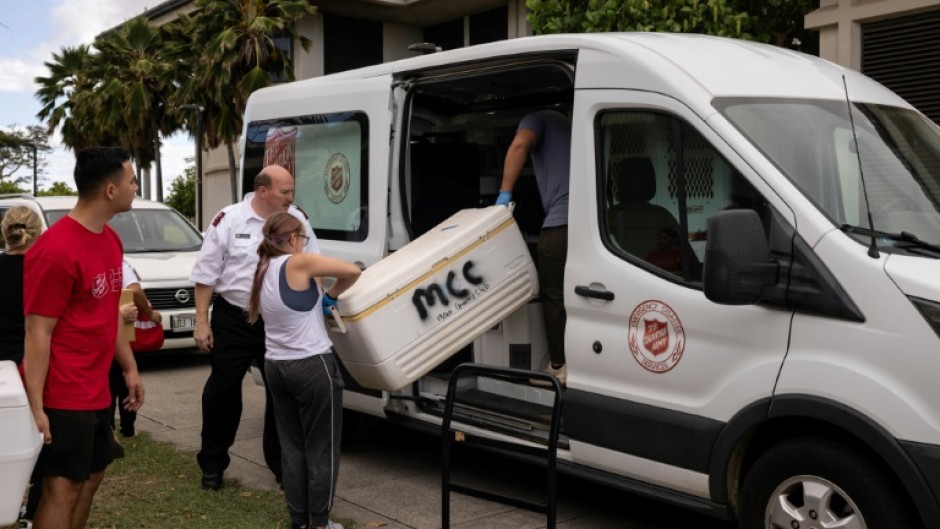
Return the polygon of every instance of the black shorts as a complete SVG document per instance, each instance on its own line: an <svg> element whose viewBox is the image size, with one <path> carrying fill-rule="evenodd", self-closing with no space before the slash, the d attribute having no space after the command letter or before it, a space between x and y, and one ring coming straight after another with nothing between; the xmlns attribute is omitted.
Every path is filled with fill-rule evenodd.
<svg viewBox="0 0 940 529"><path fill-rule="evenodd" d="M112 451L113 433L109 417L109 409L85 411L61 410L44 408L49 420L52 443L43 446L37 465L40 476L47 477L61 476L76 481L84 481L89 479L91 475L104 471L114 458Z"/></svg>

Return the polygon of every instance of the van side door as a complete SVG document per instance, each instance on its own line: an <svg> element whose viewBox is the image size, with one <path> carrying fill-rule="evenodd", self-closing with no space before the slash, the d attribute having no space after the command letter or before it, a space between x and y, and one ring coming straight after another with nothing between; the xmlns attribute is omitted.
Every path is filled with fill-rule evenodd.
<svg viewBox="0 0 940 529"><path fill-rule="evenodd" d="M245 174L256 174L258 169L270 163L284 164L295 176L296 193L294 202L307 214L318 238L321 250L328 255L368 266L385 256L387 244L389 153L391 130L391 75L383 75L364 79L338 80L318 84L312 89L273 101L261 101L254 105L246 116Z"/></svg>
<svg viewBox="0 0 940 529"><path fill-rule="evenodd" d="M574 461L707 498L710 450L723 426L737 413L750 406L767 408L786 350L792 312L758 305L738 306L717 305L704 297L701 281L708 216L728 208L753 208L767 220L772 210L792 224L792 213L757 174L696 114L676 100L659 94L621 90L578 90L574 103L568 253L565 281L567 320L565 343L569 384L565 396L564 419Z"/></svg>

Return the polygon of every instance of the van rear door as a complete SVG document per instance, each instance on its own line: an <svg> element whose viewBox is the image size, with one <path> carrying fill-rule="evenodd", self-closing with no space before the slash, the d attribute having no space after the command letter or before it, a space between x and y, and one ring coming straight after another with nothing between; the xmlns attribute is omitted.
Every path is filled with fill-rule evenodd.
<svg viewBox="0 0 940 529"><path fill-rule="evenodd" d="M296 176L296 194L294 203L307 214L325 254L367 266L384 256L387 245L387 228L389 147L391 132L391 75L382 75L363 79L326 80L316 83L293 83L278 91L273 90L252 99L247 113L244 176L255 175L261 167L273 163L284 165Z"/></svg>

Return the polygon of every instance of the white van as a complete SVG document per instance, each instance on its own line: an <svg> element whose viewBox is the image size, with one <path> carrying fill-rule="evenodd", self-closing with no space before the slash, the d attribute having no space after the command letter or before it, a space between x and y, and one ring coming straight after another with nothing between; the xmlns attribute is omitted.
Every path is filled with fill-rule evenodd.
<svg viewBox="0 0 940 529"><path fill-rule="evenodd" d="M242 167L243 190L265 163L283 163L296 175L297 203L309 214L324 253L370 266L459 210L492 204L498 191L502 161L521 116L534 109L553 108L571 116L572 128L568 262L565 277L567 385L563 398L563 430L558 454L560 470L741 523L742 528L812 527L903 528L940 526L940 260L940 129L895 94L858 73L810 56L767 45L696 35L645 33L542 36L475 46L268 88L252 94L246 110ZM346 408L438 431L449 373L460 361L539 370L547 360L539 303L533 301L412 385L396 392L367 391L348 379ZM543 394L480 384L480 418L465 410L474 433L519 443L544 443L546 427L537 413L528 419L491 418L500 403L540 404ZM515 219L533 250L543 216L533 179L523 176L515 190ZM664 229L680 234L676 269L651 256Z"/></svg>
<svg viewBox="0 0 940 529"><path fill-rule="evenodd" d="M202 236L189 221L174 209L161 203L137 198L130 211L116 215L109 223L122 240L125 257L141 278L141 285L153 307L161 312L165 338L162 350L196 347L192 337L195 321L194 286L188 277L202 243ZM77 196L34 197L27 195L0 195L0 219L7 209L17 206L26 206L35 210L46 226L52 225L74 207Z"/></svg>

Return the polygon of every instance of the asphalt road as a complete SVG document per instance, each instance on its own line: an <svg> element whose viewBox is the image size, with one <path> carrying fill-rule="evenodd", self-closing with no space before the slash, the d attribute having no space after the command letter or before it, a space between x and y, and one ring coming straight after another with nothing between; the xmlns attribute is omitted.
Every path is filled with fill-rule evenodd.
<svg viewBox="0 0 940 529"><path fill-rule="evenodd" d="M410 529L436 529L441 527L441 470L439 438L375 420L364 420L353 438L344 443L334 515L355 520L359 528ZM198 451L201 414L200 400L202 388L209 371L207 357L194 353L141 358L139 362L147 394L146 402L138 418L137 429L151 433L154 438L174 443L183 451ZM734 525L691 513L657 501L625 493L575 478L560 475L558 486L558 529L733 529ZM463 448L454 453L453 474L461 483L535 501L544 499L544 469L476 450ZM244 403L241 426L232 453L232 463L225 476L259 489L276 489L276 484L264 464L260 446L263 408L263 391L247 376L243 385ZM544 515L456 494L451 496L451 528L460 529L534 529L547 526Z"/></svg>

